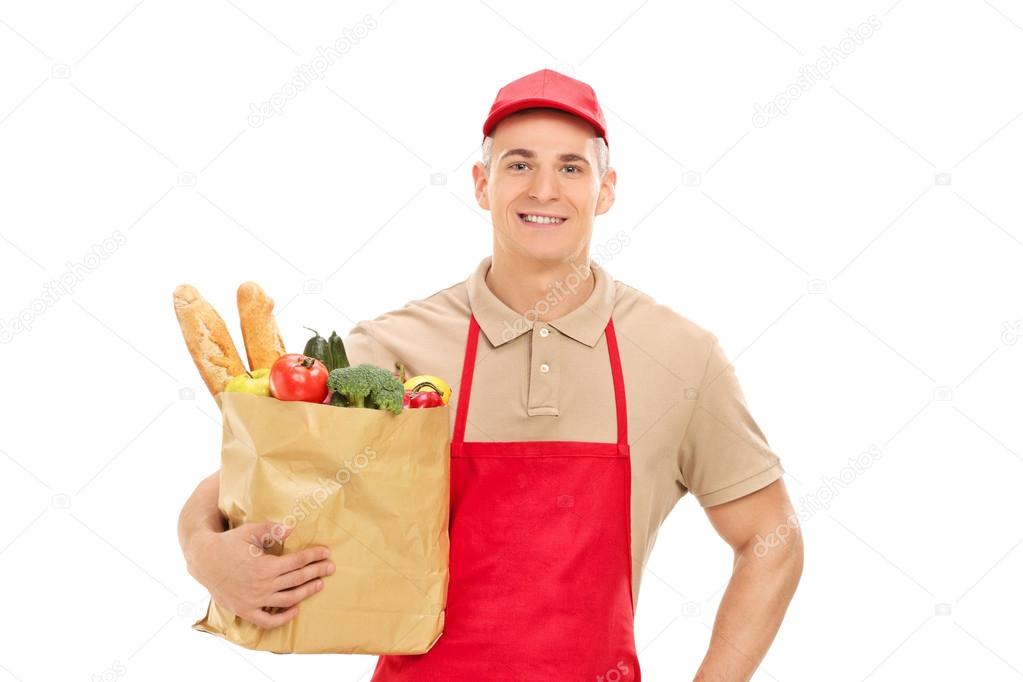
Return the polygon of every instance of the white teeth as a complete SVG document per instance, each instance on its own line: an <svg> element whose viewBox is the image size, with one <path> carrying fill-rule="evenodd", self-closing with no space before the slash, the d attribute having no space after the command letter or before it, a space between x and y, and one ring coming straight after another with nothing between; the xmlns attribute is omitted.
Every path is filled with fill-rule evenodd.
<svg viewBox="0 0 1023 682"><path fill-rule="evenodd" d="M560 218L554 218L542 216L536 216L527 214L522 216L523 220L530 222L541 224L557 224L564 220Z"/></svg>

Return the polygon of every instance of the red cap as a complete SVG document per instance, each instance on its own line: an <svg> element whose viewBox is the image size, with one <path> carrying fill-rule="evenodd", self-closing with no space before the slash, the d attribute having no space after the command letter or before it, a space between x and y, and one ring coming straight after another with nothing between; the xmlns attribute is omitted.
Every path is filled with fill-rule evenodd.
<svg viewBox="0 0 1023 682"><path fill-rule="evenodd" d="M483 126L483 134L487 137L501 120L509 115L527 108L542 107L559 109L584 119L596 129L599 136L607 142L606 126L605 119L593 89L586 83L549 69L543 69L511 82L500 89Z"/></svg>

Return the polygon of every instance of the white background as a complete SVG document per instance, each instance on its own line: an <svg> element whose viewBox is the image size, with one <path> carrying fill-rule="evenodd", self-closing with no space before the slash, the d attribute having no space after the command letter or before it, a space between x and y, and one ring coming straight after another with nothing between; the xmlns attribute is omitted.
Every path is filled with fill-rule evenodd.
<svg viewBox="0 0 1023 682"><path fill-rule="evenodd" d="M752 412L787 468L786 484L796 504L825 501L805 516L806 570L782 629L755 680L1019 679L1021 672L1023 409L1023 211L1019 199L1023 137L1023 8L1010 1L790 3L783 8L744 3L463 2L439 6L407 0L349 3L127 1L102 3L3 3L0 7L0 254L3 385L0 439L0 570L5 614L0 620L0 680L369 679L373 656L281 656L250 652L189 628L205 608L206 594L186 573L174 533L178 510L197 482L218 467L219 421L179 336L170 291L182 281L197 285L237 330L233 291L241 280L256 279L275 297L288 346L300 349L307 325L339 331L463 280L490 250L490 218L473 201L470 171L490 104L500 85L542 67L556 68L594 85L607 114L612 164L619 173L617 204L596 223L595 247L625 230L631 244L604 265L613 274L717 334L734 361ZM646 681L690 679L704 653L732 556L689 496L664 524L644 579L635 628ZM250 126L250 106L272 99L293 76L369 15L376 27L262 125ZM879 27L790 102L785 113L754 126L754 104L767 104L873 14ZM875 446L880 454L869 468L841 479L851 459ZM65 277L75 285L49 302L39 302L49 281ZM102 259L86 255L119 232L124 241ZM12 331L20 315L31 329Z"/></svg>

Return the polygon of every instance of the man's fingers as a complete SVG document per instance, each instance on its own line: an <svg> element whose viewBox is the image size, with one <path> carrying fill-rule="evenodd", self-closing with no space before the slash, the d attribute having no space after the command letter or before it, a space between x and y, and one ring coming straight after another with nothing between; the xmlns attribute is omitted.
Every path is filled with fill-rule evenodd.
<svg viewBox="0 0 1023 682"><path fill-rule="evenodd" d="M275 591L283 590L299 586L316 578L330 575L334 573L335 569L333 562L326 560L322 560L305 566L301 568L279 576L272 581L271 586Z"/></svg>
<svg viewBox="0 0 1023 682"><path fill-rule="evenodd" d="M270 557L273 561L272 565L276 575L282 575L301 568L314 562L326 559L329 555L329 550L325 547L317 546L307 548L300 551L286 554L279 557Z"/></svg>
<svg viewBox="0 0 1023 682"><path fill-rule="evenodd" d="M322 589L323 585L323 579L316 579L291 589L284 590L274 593L268 600L268 606L279 607L290 607L296 604Z"/></svg>
<svg viewBox="0 0 1023 682"><path fill-rule="evenodd" d="M296 604L283 612L272 614L268 613L262 609L256 610L242 617L260 627L264 629L272 629L281 626L293 619L298 613L299 606Z"/></svg>

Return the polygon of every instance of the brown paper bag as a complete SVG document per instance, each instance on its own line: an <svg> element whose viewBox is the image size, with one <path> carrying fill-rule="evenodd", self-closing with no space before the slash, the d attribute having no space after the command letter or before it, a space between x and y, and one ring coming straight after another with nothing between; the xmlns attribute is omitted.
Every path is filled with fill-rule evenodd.
<svg viewBox="0 0 1023 682"><path fill-rule="evenodd" d="M211 600L206 616L193 625L195 629L215 634L243 647L280 653L418 654L429 650L443 631L448 582L449 458L450 431L448 406L405 410L399 416L380 410L281 401L256 395L224 392L216 397L224 418L219 506L232 528L247 522L276 521L295 528L284 542L283 553L296 552L311 545L328 545L337 572L324 578L324 588L301 602L298 615L282 627L266 630L235 616Z"/></svg>

